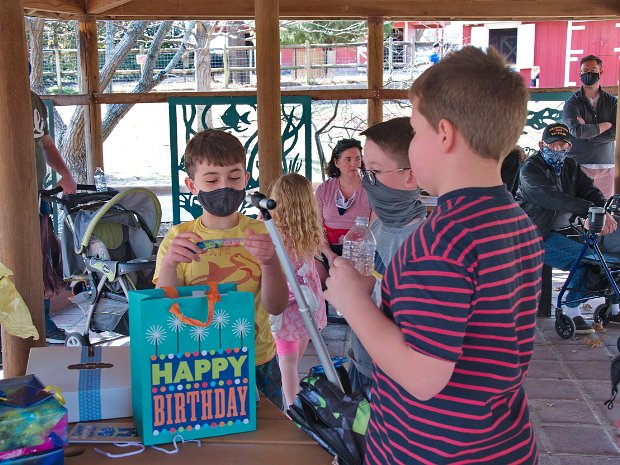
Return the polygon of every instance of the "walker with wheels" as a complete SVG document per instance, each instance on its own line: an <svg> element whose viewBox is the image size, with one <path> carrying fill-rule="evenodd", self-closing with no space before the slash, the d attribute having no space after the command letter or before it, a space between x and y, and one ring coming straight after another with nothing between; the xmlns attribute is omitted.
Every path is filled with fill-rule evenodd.
<svg viewBox="0 0 620 465"><path fill-rule="evenodd" d="M563 313L562 304L578 304L594 298L604 297L606 302L596 307L593 317L594 321L604 326L609 323L611 315L611 307L614 300L620 301L620 290L617 280L620 273L620 255L617 255L617 259L611 254L601 252L598 241L605 223L605 213L618 214L620 210L620 193L608 199L604 207L590 207L588 214L589 230L578 226L571 221L571 226L579 236L583 246L558 294L555 312L555 328L558 335L564 339L570 339L575 333L575 325L572 319ZM563 299L565 293L572 278L580 266L586 266L586 293L583 298L569 301ZM620 351L620 337L616 343Z"/></svg>

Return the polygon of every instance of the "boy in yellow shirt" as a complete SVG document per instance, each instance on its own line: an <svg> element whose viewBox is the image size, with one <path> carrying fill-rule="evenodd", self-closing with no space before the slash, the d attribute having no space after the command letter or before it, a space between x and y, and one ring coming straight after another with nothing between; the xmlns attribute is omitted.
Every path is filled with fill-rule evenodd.
<svg viewBox="0 0 620 465"><path fill-rule="evenodd" d="M288 289L272 242L263 223L245 216L237 211L245 196L245 187L250 176L245 167L246 155L243 146L235 136L220 130L208 129L197 134L189 141L185 152L186 186L197 198L203 209L203 214L197 219L174 226L167 234L159 248L153 282L159 287L205 284L209 281L237 283L239 291L255 293L256 380L258 389L283 410L280 369L275 358L276 352L267 314L279 315L288 303ZM240 245L211 249L201 249L196 243L211 239L243 239Z"/></svg>

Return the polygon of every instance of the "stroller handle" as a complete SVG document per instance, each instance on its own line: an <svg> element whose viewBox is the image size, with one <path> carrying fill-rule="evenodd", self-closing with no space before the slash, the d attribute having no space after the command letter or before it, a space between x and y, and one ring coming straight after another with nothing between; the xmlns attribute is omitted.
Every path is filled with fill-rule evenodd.
<svg viewBox="0 0 620 465"><path fill-rule="evenodd" d="M63 200L55 195L63 191L62 186L58 186L54 188L47 190L40 190L39 195L42 200L53 202L63 203ZM77 184L76 190L81 191L89 191L96 192L96 186L88 184Z"/></svg>

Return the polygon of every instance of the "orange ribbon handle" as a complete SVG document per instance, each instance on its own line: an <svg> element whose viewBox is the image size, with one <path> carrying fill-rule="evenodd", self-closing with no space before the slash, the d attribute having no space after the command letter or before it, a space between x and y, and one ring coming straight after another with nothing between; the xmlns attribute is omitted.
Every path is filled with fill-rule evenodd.
<svg viewBox="0 0 620 465"><path fill-rule="evenodd" d="M208 318L206 322L201 321L193 318L188 317L182 314L179 304L174 302L168 311L185 324L193 326L206 327L210 325L213 319L215 303L219 302L221 298L218 289L217 282L208 282L209 290L206 294L208 301ZM165 294L170 298L178 298L178 290L173 287L162 287Z"/></svg>

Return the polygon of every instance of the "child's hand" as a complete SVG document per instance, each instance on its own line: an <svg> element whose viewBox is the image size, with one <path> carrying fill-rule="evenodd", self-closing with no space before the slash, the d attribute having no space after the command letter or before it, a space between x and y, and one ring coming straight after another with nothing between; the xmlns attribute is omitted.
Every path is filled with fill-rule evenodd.
<svg viewBox="0 0 620 465"><path fill-rule="evenodd" d="M200 254L205 252L197 246L196 242L200 242L202 239L198 234L191 232L184 232L179 234L171 241L170 246L164 257L162 265L170 267L175 267L180 263L189 263L200 259Z"/></svg>
<svg viewBox="0 0 620 465"><path fill-rule="evenodd" d="M330 275L326 282L325 299L346 317L357 308L361 308L360 301L369 301L376 279L372 276L363 276L345 259L338 257L333 262L333 264L329 271Z"/></svg>
<svg viewBox="0 0 620 465"><path fill-rule="evenodd" d="M328 266L331 267L333 266L333 261L337 258L339 256L330 249L323 252L326 257L328 261Z"/></svg>
<svg viewBox="0 0 620 465"><path fill-rule="evenodd" d="M246 230L246 238L243 244L246 250L252 254L261 265L271 265L278 262L275 248L269 234L259 234L251 230Z"/></svg>

